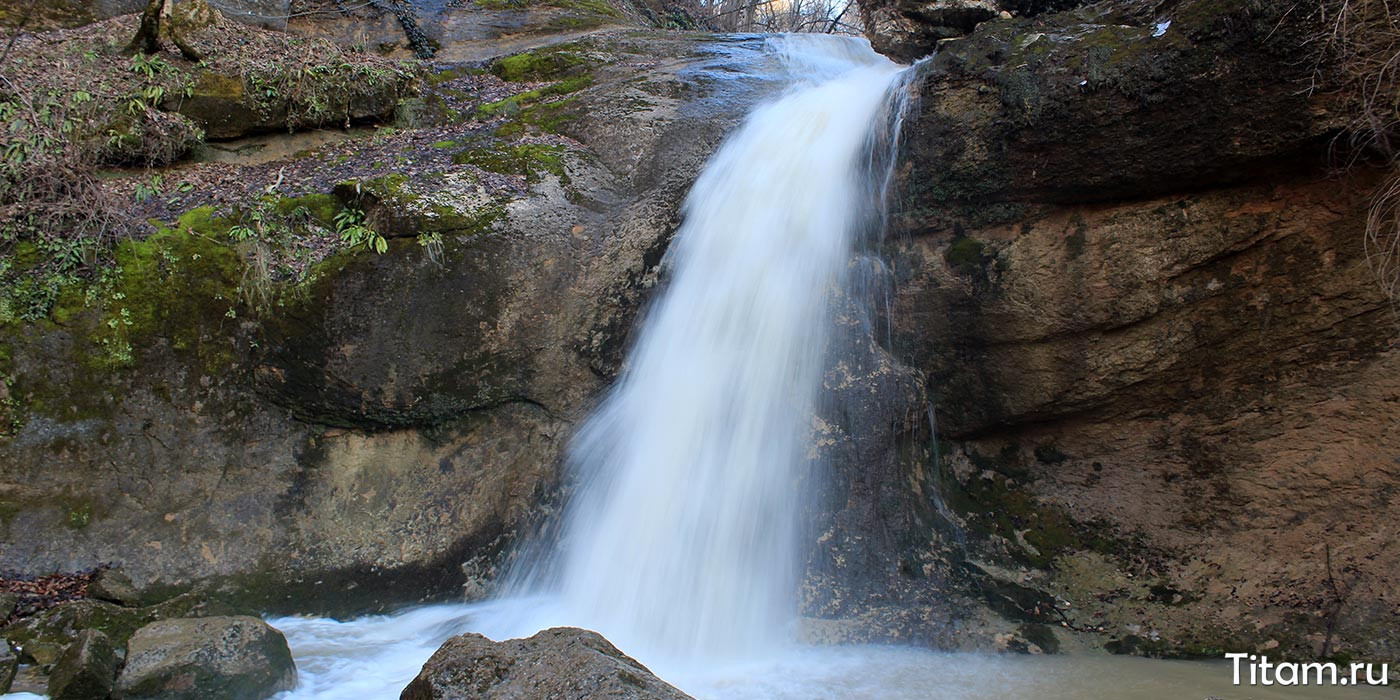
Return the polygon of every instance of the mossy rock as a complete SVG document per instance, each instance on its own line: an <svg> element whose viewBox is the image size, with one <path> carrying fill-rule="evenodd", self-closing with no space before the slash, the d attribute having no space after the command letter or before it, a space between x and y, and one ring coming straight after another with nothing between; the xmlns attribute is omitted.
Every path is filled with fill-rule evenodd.
<svg viewBox="0 0 1400 700"><path fill-rule="evenodd" d="M158 604L140 608L130 608L102 601L86 599L65 603L13 623L0 631L19 650L22 661L44 665L52 664L83 630L97 630L106 635L117 648L122 648L136 630L153 621L164 619L243 614L247 611L201 591L192 591Z"/></svg>
<svg viewBox="0 0 1400 700"><path fill-rule="evenodd" d="M533 82L551 81L582 74L591 61L585 56L578 52L563 50L556 47L551 49L527 52L498 59L491 67L491 72L505 81L520 82L528 81Z"/></svg>
<svg viewBox="0 0 1400 700"><path fill-rule="evenodd" d="M16 648L22 661L43 665L54 664L66 648L85 630L101 631L119 647L138 629L154 619L149 609L134 609L95 600L79 600L60 605L14 623L4 629L3 634Z"/></svg>
<svg viewBox="0 0 1400 700"><path fill-rule="evenodd" d="M460 151L453 156L453 163L471 165L490 172L523 176L529 181L538 181L546 172L562 178L566 176L563 158L565 147L539 144L516 144L507 146L482 145Z"/></svg>
<svg viewBox="0 0 1400 700"><path fill-rule="evenodd" d="M233 249L220 242L225 236L210 236L205 230L216 230L224 225L203 208L185 215L176 228L164 228L147 239L127 241L118 246L114 254L116 274L95 335L97 366L106 369L134 364L136 351L158 336L166 339L175 351L195 355L210 371L225 368L235 360L234 347L226 332L220 332L221 319L237 306L245 264Z"/></svg>

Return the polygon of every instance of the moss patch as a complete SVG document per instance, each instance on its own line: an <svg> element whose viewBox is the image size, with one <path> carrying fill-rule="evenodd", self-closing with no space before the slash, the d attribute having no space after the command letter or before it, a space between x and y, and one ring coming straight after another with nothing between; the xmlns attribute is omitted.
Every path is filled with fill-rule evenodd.
<svg viewBox="0 0 1400 700"><path fill-rule="evenodd" d="M543 173L549 173L562 178L566 176L563 159L564 147L539 144L516 144L507 146L497 146L470 148L459 152L453 156L453 163L471 165L491 172L524 176L529 181L537 181Z"/></svg>

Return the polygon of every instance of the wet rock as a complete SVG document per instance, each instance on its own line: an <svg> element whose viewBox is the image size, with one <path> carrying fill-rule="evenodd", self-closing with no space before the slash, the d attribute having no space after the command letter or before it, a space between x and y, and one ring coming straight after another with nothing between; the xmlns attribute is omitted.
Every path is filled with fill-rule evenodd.
<svg viewBox="0 0 1400 700"><path fill-rule="evenodd" d="M130 578L119 569L101 569L94 576L87 588L88 596L97 600L109 602L128 607L137 607L141 602L141 595Z"/></svg>
<svg viewBox="0 0 1400 700"><path fill-rule="evenodd" d="M115 699L149 698L165 700L192 700L215 697L231 700L259 700L296 685L296 670L284 636L280 632L253 616L161 620L137 630L128 644L126 661L113 693Z"/></svg>
<svg viewBox="0 0 1400 700"><path fill-rule="evenodd" d="M642 665L624 654L595 632L572 628L552 628L525 639L494 642L479 634L466 634L451 638L425 663L421 672L402 692L400 700L451 700L470 697L486 700L582 700L605 697L632 700L685 700L688 696L657 678Z"/></svg>
<svg viewBox="0 0 1400 700"><path fill-rule="evenodd" d="M100 631L89 629L80 633L54 664L48 679L48 695L51 700L105 700L111 692L117 673L117 656L111 640Z"/></svg>

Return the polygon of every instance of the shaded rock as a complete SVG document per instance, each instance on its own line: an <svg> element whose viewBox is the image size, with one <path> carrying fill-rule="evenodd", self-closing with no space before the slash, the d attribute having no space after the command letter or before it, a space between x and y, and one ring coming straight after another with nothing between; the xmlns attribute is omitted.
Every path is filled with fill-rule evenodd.
<svg viewBox="0 0 1400 700"><path fill-rule="evenodd" d="M178 596L160 604L141 608L131 608L93 599L78 600L57 606L16 622L4 629L4 633L19 650L21 658L42 665L54 663L62 652L85 630L102 631L116 647L121 648L136 630L155 620L172 618L238 614L244 611L200 590Z"/></svg>
<svg viewBox="0 0 1400 700"><path fill-rule="evenodd" d="M128 607L138 606L141 602L141 595L130 578L119 569L101 569L94 576L87 588L89 597L99 600L114 603Z"/></svg>
<svg viewBox="0 0 1400 700"><path fill-rule="evenodd" d="M914 0L878 0L860 4L860 11L873 47L878 51L902 62L911 62L932 52L939 40L963 36L971 32L978 24L998 16L1001 8L991 0L936 0L921 2Z"/></svg>
<svg viewBox="0 0 1400 700"><path fill-rule="evenodd" d="M1107 17L1091 8L1045 16L1037 21L997 20L983 24L970 37L946 44L927 66L918 123L907 139L908 197L917 204L906 213L909 224L924 229L982 225L1026 215L1035 203L1103 201L1115 198L1150 196L1181 188L1195 189L1245 180L1288 166L1289 160L1313 152L1337 125L1323 98L1308 96L1311 69L1298 65L1295 49L1308 35L1307 21L1281 21L1285 6L1261 11L1247 0L1196 0L1178 5L1166 17L1125 11Z"/></svg>
<svg viewBox="0 0 1400 700"><path fill-rule="evenodd" d="M93 600L79 600L57 606L15 623L5 629L4 633L15 646L22 659L41 665L54 664L63 652L78 639L80 634L89 630L100 631L116 646L121 646L138 629L153 619L147 611L122 607L108 602Z"/></svg>
<svg viewBox="0 0 1400 700"><path fill-rule="evenodd" d="M117 656L111 640L100 631L90 629L82 631L54 664L48 679L48 695L51 700L105 700L111 692L117 673Z"/></svg>
<svg viewBox="0 0 1400 700"><path fill-rule="evenodd" d="M20 598L16 593L0 592L0 625L9 618L15 611L19 603Z"/></svg>
<svg viewBox="0 0 1400 700"><path fill-rule="evenodd" d="M451 638L425 663L421 672L402 692L400 700L449 700L461 698L539 700L584 700L601 697L637 700L684 700L688 696L657 678L642 665L624 654L595 632L573 628L553 628L538 633L530 638L494 642L479 634L466 634Z"/></svg>
<svg viewBox="0 0 1400 700"><path fill-rule="evenodd" d="M259 700L296 685L296 669L283 634L255 617L237 616L165 620L152 623L138 630L128 644L126 662L115 688L114 698L152 698L164 700L192 700L216 697L231 700Z"/></svg>
<svg viewBox="0 0 1400 700"><path fill-rule="evenodd" d="M19 660L6 639L0 637L0 695L9 692L18 669Z"/></svg>
<svg viewBox="0 0 1400 700"><path fill-rule="evenodd" d="M295 102L295 96L286 92L258 93L249 90L242 75L229 75L208 71L201 73L187 94L169 96L162 105L163 109L185 116L204 131L208 139L225 139L294 127L311 127L365 120L387 121L392 117L400 99L411 93L410 80L402 75L356 75L346 68L343 75L321 74L308 80L320 81L325 84L305 88L323 93L311 107Z"/></svg>

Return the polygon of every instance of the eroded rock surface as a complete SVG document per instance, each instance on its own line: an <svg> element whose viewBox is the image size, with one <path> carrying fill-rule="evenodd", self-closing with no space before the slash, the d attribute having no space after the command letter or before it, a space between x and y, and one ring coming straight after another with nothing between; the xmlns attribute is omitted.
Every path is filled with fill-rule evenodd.
<svg viewBox="0 0 1400 700"><path fill-rule="evenodd" d="M105 700L112 691L118 669L118 659L111 640L103 633L94 629L81 632L54 664L48 679L48 695L51 700Z"/></svg>
<svg viewBox="0 0 1400 700"><path fill-rule="evenodd" d="M259 700L296 686L296 669L284 635L257 618L243 616L163 620L144 626L133 635L127 647L125 663L112 696L117 699L190 700L215 697L233 700Z"/></svg>
<svg viewBox="0 0 1400 700"><path fill-rule="evenodd" d="M657 678L644 666L624 654L595 632L573 628L551 628L526 639L494 642L478 634L459 635L448 640L425 664L421 672L403 691L400 700L451 700L457 698L480 698L484 700L585 700L604 697L631 700L687 700L689 696Z"/></svg>
<svg viewBox="0 0 1400 700"><path fill-rule="evenodd" d="M1127 654L1205 656L1242 650L1309 658L1339 653L1393 660L1400 651L1389 574L1400 563L1389 543L1400 478L1400 387L1395 380L1397 331L1393 309L1368 267L1361 232L1379 174L1362 167L1342 176L1329 168L1328 140L1339 124L1330 98L1306 90L1312 69L1299 64L1297 48L1314 28L1306 15L1252 2L1187 2L1166 6L1137 2L1101 3L1068 12L986 22L965 38L945 42L929 65L901 173L897 237L887 246L893 287L887 376L915 375L923 386L880 408L906 451L879 481L850 476L881 508L849 503L826 545L837 576L861 569L883 573L866 598L815 599L827 634L852 616L896 637L939 628L904 624L920 610L946 610L950 593L971 627L985 626L1004 649L1045 651L1069 639ZM844 564L852 551L872 553L853 568ZM831 590L862 591L858 582Z"/></svg>

